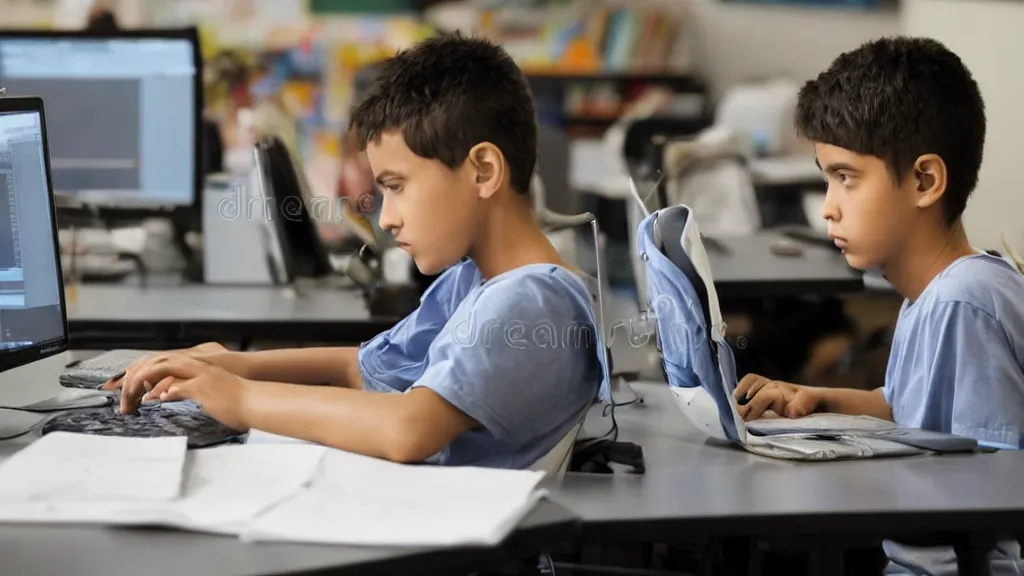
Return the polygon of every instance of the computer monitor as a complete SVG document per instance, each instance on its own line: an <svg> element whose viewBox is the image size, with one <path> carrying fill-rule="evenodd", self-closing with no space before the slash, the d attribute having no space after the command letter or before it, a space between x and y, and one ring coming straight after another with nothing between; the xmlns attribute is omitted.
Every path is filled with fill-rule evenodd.
<svg viewBox="0 0 1024 576"><path fill-rule="evenodd" d="M42 101L38 98L0 98L0 371L11 369L67 350L69 341L46 129Z"/></svg>
<svg viewBox="0 0 1024 576"><path fill-rule="evenodd" d="M298 277L317 278L331 274L333 270L327 249L317 229L311 211L318 207L311 204L310 191L300 175L301 171L294 156L280 138L271 136L262 138L257 142L254 149L256 169L262 191L263 209L271 230L269 236L275 240L273 250L280 249L280 253L272 256L282 264L289 282Z"/></svg>
<svg viewBox="0 0 1024 576"><path fill-rule="evenodd" d="M77 203L113 210L171 210L196 207L202 184L202 66L197 33L194 28L178 30L141 30L109 32L0 30L0 83L10 96L37 96L45 100L52 147L50 151L54 191L61 201L65 196Z"/></svg>

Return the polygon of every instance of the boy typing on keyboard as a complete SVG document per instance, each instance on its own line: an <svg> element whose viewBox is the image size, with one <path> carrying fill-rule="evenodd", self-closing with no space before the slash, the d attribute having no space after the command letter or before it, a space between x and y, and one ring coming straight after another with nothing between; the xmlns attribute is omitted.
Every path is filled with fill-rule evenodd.
<svg viewBox="0 0 1024 576"><path fill-rule="evenodd" d="M590 280L564 262L537 225L528 192L536 161L537 133L534 106L525 77L504 50L483 40L447 35L424 41L387 62L352 118L355 133L369 160L381 197L379 221L424 274L442 273L423 295L419 308L390 329L357 348L314 348L238 353L213 345L149 356L129 368L123 380L109 383L108 388L122 387L122 412L133 413L143 400L196 400L212 417L237 430L254 429L394 461L515 468L528 468L572 432L596 397L602 377Z"/></svg>
<svg viewBox="0 0 1024 576"><path fill-rule="evenodd" d="M796 117L797 130L814 143L816 159L829 184L821 216L828 221L829 233L852 267L863 270L877 267L904 299L894 334L884 388L871 391L819 388L774 381L752 373L741 380L735 392L739 413L746 421L757 419L769 410L789 418L820 412L868 415L913 427L971 437L984 444L1019 449L1024 427L1024 277L1006 261L974 249L968 241L961 218L979 175L986 129L984 104L975 80L960 59L935 40L898 37L871 42L838 57L827 70L806 84L799 95ZM892 573L938 574L957 567L952 551L911 550L887 543ZM996 565L1018 575L1019 545L1001 546Z"/></svg>

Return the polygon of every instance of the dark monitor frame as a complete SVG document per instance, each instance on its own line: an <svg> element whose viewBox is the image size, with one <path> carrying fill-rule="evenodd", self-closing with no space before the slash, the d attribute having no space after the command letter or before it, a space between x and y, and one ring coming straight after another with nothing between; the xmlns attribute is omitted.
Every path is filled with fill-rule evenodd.
<svg viewBox="0 0 1024 576"><path fill-rule="evenodd" d="M201 197L204 178L203 169L204 162L203 149L203 118L205 106L203 78L203 60L198 30L195 26L180 28L160 28L107 31L71 30L0 29L0 41L16 39L61 40L143 40L154 39L187 40L192 46L195 73L193 79L194 107L193 112L193 158L194 168L192 198L190 204L122 208L115 206L97 206L85 205L74 199L61 199L72 203L58 206L57 211L69 220L100 221L110 224L122 222L134 223L148 218L163 217L171 219L177 226L197 230L201 219ZM0 87L4 83L0 77Z"/></svg>
<svg viewBox="0 0 1024 576"><path fill-rule="evenodd" d="M296 163L284 142L276 136L267 136L259 139L255 145L259 160L258 165L262 171L260 175L264 180L263 185L270 217L280 244L287 278L289 282L297 278L320 278L334 273L327 249L317 229L311 213L308 199L297 171L301 169Z"/></svg>
<svg viewBox="0 0 1024 576"><path fill-rule="evenodd" d="M41 131L41 144L43 148L44 167L50 205L52 246L55 252L56 281L63 282L63 275L60 252L56 208L51 171L49 147L43 101L37 97L0 97L0 114L16 112L35 112L39 115ZM0 351L0 373L67 351L70 346L70 335L64 289L59 290L59 300L63 330L62 337L15 350Z"/></svg>

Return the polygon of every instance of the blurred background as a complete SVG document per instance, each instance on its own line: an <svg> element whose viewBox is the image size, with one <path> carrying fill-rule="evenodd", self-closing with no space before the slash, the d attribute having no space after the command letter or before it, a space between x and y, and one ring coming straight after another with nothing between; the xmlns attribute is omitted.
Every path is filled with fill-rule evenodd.
<svg viewBox="0 0 1024 576"><path fill-rule="evenodd" d="M826 289L827 281L775 294L773 286L792 285L806 269L785 272L787 241L813 251L827 245L818 213L825 189L807 148L792 132L792 107L800 84L825 68L840 53L870 39L901 33L936 37L961 55L979 80L988 106L989 134L980 184L966 214L967 231L978 248L1008 252L1024 243L1024 229L1017 217L1024 205L1017 188L1016 156L1024 123L1017 101L1024 82L1016 57L1024 54L1024 3L1001 0L477 0L446 2L409 0L0 0L0 26L10 30L120 30L198 27L201 49L205 174L242 174L251 168L253 142L268 131L286 141L315 198L356 198L373 191L367 165L346 135L350 110L373 75L374 66L400 49L440 31L457 30L486 36L504 44L526 73L535 93L541 127L538 206L557 213L595 212L600 223L607 281L625 317L644 307L643 283L632 247L639 206L630 198L628 175L640 182L649 205L682 202L694 207L708 237L753 237L771 231L772 260L760 265L781 269L773 281L751 277L722 283L748 287L727 298L735 305L731 331L744 337L745 362L780 377L841 381L872 388L881 382L887 339L900 299L869 273L856 291ZM355 216L347 222L319 218L319 233L329 248L372 237L373 219ZM595 269L594 245L582 231L552 231L552 238L584 268ZM710 158L726 161L712 167L695 160Z"/></svg>

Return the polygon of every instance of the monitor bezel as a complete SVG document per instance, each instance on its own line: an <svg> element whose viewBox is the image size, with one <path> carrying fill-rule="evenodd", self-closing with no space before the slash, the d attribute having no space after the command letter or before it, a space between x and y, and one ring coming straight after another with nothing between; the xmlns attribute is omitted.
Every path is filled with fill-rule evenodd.
<svg viewBox="0 0 1024 576"><path fill-rule="evenodd" d="M39 114L45 173L50 206L52 246L55 252L56 280L61 283L61 288L58 292L60 305L63 334L59 339L43 342L23 348L5 351L0 350L0 372L5 372L66 351L70 349L70 331L68 322L65 292L63 288L63 274L60 249L56 205L54 194L50 162L49 146L44 107L41 97L0 97L0 114L23 112L34 112Z"/></svg>
<svg viewBox="0 0 1024 576"><path fill-rule="evenodd" d="M195 73L193 79L194 106L193 113L193 164L194 168L192 197L190 204L122 207L107 205L94 206L82 204L71 197L71 205L61 205L57 207L59 213L71 217L98 218L106 222L137 221L154 217L167 217L190 229L195 228L201 220L201 197L204 178L203 169L203 119L205 107L203 76L203 59L198 28L192 26L179 28L149 28L109 31L20 29L0 28L0 41L15 39L72 40L187 40L192 46ZM4 83L0 77L0 86Z"/></svg>

